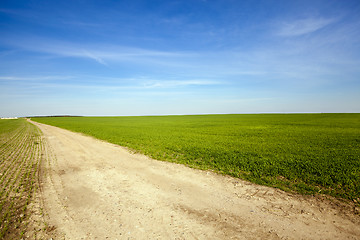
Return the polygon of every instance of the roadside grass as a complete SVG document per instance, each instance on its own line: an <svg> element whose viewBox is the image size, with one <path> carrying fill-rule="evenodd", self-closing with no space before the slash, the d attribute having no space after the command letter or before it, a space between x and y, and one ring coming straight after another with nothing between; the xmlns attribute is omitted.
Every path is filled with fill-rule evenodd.
<svg viewBox="0 0 360 240"><path fill-rule="evenodd" d="M209 169L256 183L279 188L288 191L294 191L304 194L313 194L318 193L359 202L360 192L360 114L240 114L237 115L162 116L132 117L69 117L47 118L33 118L32 120L79 132L116 144L127 147L156 159L180 163L193 167L203 169Z"/></svg>
<svg viewBox="0 0 360 240"><path fill-rule="evenodd" d="M38 187L38 172L40 167L42 144L40 130L33 125L29 123L24 119L19 119L15 120L0 120L0 239L21 239L25 233L28 226L29 211L28 207L31 202L34 193Z"/></svg>

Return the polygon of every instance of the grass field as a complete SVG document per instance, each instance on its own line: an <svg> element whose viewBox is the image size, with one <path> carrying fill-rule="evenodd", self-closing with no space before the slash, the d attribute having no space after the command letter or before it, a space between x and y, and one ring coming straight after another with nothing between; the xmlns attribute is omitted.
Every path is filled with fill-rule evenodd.
<svg viewBox="0 0 360 240"><path fill-rule="evenodd" d="M38 186L38 175L41 158L42 145L40 132L35 126L22 119L17 120L0 120L0 210L0 239L21 239L27 228L29 214L28 207L31 202L34 193Z"/></svg>
<svg viewBox="0 0 360 240"><path fill-rule="evenodd" d="M150 156L156 159L171 161L202 169L210 169L257 183L306 194L321 193L352 200L359 200L360 194L360 114L256 114L252 115L220 115L174 116L124 117L89 117L33 118L33 120L93 136L100 139L127 147Z"/></svg>

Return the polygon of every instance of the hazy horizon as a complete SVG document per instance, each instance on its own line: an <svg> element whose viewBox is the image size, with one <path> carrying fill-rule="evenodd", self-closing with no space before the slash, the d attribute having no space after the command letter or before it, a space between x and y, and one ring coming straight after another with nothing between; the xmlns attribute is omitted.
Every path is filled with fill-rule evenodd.
<svg viewBox="0 0 360 240"><path fill-rule="evenodd" d="M14 117L42 115L119 116L215 114L268 113L360 113L360 2L356 0L336 1L235 1L231 0L151 1L129 1L1 1L0 6L0 110L0 117Z"/></svg>
<svg viewBox="0 0 360 240"><path fill-rule="evenodd" d="M326 112L328 113L322 112L244 112L242 113L204 113L182 114L158 114L136 115L78 115L74 114L74 115L65 114L43 115L38 115L16 116L10 117L4 116L0 116L0 118L5 118L3 119L10 118L8 119L17 118L32 118L53 117L153 117L160 116L158 117L165 116L196 116L217 115L278 115L305 114L303 115L310 114L358 114L360 113L352 112Z"/></svg>

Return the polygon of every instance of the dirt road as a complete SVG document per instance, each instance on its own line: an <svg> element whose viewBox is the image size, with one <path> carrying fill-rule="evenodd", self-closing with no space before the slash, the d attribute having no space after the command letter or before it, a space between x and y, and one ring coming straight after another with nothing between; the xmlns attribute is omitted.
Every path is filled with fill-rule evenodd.
<svg viewBox="0 0 360 240"><path fill-rule="evenodd" d="M283 192L276 189L260 186L229 177L223 176L210 172L191 169L184 166L150 159L142 155L132 153L121 147L55 127L34 123L42 130L46 144L46 154L47 162L44 166L46 170L43 180L42 192L47 220L50 225L55 227L59 239L236 239L360 239L360 224L359 215L354 215L333 203L313 197L304 197Z"/></svg>

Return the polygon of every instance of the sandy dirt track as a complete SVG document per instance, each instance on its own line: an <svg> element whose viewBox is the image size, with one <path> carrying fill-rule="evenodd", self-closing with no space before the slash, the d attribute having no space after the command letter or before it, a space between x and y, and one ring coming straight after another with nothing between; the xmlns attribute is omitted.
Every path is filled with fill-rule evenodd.
<svg viewBox="0 0 360 240"><path fill-rule="evenodd" d="M46 145L46 160L44 164L45 172L41 189L46 214L46 221L57 230L55 239L260 239L360 239L360 221L359 216L333 202L313 197L305 197L286 193L276 189L253 184L237 179L205 171L191 169L181 165L153 160L141 155L131 153L124 148L89 137L51 126L35 123L43 132Z"/></svg>

